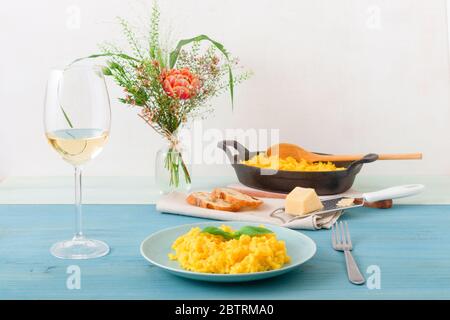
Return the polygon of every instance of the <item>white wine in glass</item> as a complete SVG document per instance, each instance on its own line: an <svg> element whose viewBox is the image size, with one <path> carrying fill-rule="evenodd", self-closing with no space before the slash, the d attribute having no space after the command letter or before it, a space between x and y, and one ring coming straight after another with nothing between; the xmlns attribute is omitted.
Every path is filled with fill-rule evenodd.
<svg viewBox="0 0 450 320"><path fill-rule="evenodd" d="M52 146L66 161L75 166L81 165L92 159L100 153L108 137L108 132L101 129L64 129L62 130L58 130L51 132L47 132L46 135L48 140Z"/></svg>
<svg viewBox="0 0 450 320"><path fill-rule="evenodd" d="M73 165L75 173L75 233L72 239L55 243L50 250L55 257L66 259L86 259L104 256L110 251L107 244L101 241L87 238L82 231L82 168L89 161L94 158L101 152L109 134L111 117L109 97L104 77L101 68L96 66L83 66L75 65L62 70L53 70L50 74L47 86L44 116L45 134L50 144L65 161Z"/></svg>

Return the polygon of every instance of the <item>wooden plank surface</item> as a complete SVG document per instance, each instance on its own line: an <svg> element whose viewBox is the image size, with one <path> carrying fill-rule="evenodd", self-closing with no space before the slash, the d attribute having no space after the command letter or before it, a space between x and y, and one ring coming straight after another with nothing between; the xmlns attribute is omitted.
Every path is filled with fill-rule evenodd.
<svg viewBox="0 0 450 320"><path fill-rule="evenodd" d="M349 283L346 277L343 253L332 251L330 243L330 232L326 230L303 232L316 241L318 248L316 256L300 268L286 275L269 280L242 285L205 283L179 278L150 265L139 254L139 244L148 234L167 227L204 220L193 218L157 213L153 205L85 205L85 225L87 235L106 241L113 248L108 256L90 261L60 260L50 255L49 248L53 243L71 236L73 220L73 207L68 205L0 205L0 299L7 299L230 299L441 299L450 299L450 231L450 206L416 206L404 205L385 210L362 208L349 211L342 217L349 222L355 249L354 254L364 274L370 265L378 266L381 271L381 289L370 289L366 286L355 286ZM81 289L69 290L66 285L68 275L67 268L72 265L79 266L81 271Z"/></svg>

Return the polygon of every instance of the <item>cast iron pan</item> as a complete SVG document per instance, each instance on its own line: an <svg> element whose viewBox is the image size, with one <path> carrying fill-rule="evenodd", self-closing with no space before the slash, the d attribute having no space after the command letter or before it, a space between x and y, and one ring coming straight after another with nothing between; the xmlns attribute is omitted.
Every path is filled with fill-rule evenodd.
<svg viewBox="0 0 450 320"><path fill-rule="evenodd" d="M245 185L254 188L274 192L288 193L296 187L314 188L318 195L330 195L342 193L349 189L352 185L356 176L360 171L364 163L368 163L378 160L378 154L367 154L362 159L351 162L335 162L336 166L345 168L347 170L322 172L289 171L265 169L244 165L239 162L246 160L264 151L251 152L238 142L233 140L226 140L218 143L218 147L226 153L236 173L238 180ZM237 150L237 154L232 154L230 148Z"/></svg>

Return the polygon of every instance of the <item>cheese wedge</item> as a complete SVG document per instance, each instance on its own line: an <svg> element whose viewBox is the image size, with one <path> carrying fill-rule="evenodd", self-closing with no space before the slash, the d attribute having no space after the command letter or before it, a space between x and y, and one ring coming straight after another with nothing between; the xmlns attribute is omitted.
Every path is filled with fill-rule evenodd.
<svg viewBox="0 0 450 320"><path fill-rule="evenodd" d="M297 187L289 193L286 198L285 207L285 212L292 215L305 215L312 212L323 208L323 204L321 202L314 189L310 188L305 188Z"/></svg>

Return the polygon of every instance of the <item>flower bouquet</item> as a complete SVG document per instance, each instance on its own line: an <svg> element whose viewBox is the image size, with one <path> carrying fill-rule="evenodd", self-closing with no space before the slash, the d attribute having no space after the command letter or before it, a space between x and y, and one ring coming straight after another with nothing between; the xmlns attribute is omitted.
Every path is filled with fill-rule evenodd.
<svg viewBox="0 0 450 320"><path fill-rule="evenodd" d="M168 184L172 190L178 188L182 182L189 187L191 182L191 176L182 153L177 132L186 122L195 117L203 117L210 109L209 100L228 90L233 104L234 85L250 77L250 73L244 71L237 75L235 71L238 67L238 60L231 57L222 44L205 35L201 35L186 39L180 40L172 51L161 45L159 26L159 10L155 3L152 10L150 29L144 46L128 22L119 18L124 34L132 52L123 50L112 44L106 43L101 46L101 52L75 61L90 58L107 57L106 65L103 69L104 74L113 78L117 84L123 88L124 96L119 99L122 103L140 108L139 116L153 129L167 140L168 148L164 154L164 166L169 174ZM203 43L210 43L206 46L202 46Z"/></svg>

